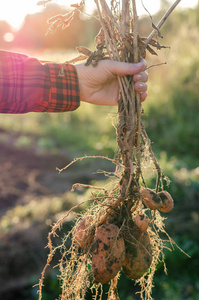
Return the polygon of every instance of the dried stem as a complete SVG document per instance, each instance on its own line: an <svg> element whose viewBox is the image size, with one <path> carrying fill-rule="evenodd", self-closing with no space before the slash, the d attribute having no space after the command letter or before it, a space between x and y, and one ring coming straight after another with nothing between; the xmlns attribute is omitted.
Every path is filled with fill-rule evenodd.
<svg viewBox="0 0 199 300"><path fill-rule="evenodd" d="M121 28L125 29L124 30L124 34L129 34L130 28L130 23L129 6L129 1L123 0L122 1L122 9L121 24Z"/></svg>
<svg viewBox="0 0 199 300"><path fill-rule="evenodd" d="M158 192L160 181L160 180L163 176L162 172L156 157L155 156L151 147L151 144L150 139L149 139L145 129L143 125L142 130L142 132L143 138L147 146L147 148L149 152L149 154L153 162L157 172L156 190L156 192Z"/></svg>
<svg viewBox="0 0 199 300"><path fill-rule="evenodd" d="M156 27L157 29L156 29L154 29L148 37L145 42L145 46L147 46L150 42L154 36L157 32L157 30L158 29L159 30L163 24L164 24L166 20L175 8L180 2L182 0L179 0L175 1L175 2L165 14L159 22L157 26Z"/></svg>
<svg viewBox="0 0 199 300"><path fill-rule="evenodd" d="M136 159L136 180L138 183L140 175L141 171L141 148L140 150L141 142L141 100L140 93L136 92L136 98L135 98L137 106L137 140ZM138 48L138 19L136 5L135 0L132 0L133 10L133 20L134 24L133 28L134 44L133 42L134 56L134 62L138 63L137 62L139 61Z"/></svg>

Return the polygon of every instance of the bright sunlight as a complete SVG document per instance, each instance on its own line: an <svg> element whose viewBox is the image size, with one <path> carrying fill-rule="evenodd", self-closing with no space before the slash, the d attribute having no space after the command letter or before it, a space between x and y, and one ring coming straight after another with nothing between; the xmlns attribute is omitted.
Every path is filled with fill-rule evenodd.
<svg viewBox="0 0 199 300"><path fill-rule="evenodd" d="M8 22L14 29L18 30L23 23L24 19L27 14L32 14L44 10L43 6L37 4L40 0L7 0L5 1L0 1L0 20L4 20ZM147 0L137 0L137 4L138 16L146 13L142 5L142 1L143 2L148 11L152 14L156 13L160 7L160 0L155 0L151 1ZM192 7L197 6L198 0L182 0L179 6L184 7ZM52 2L61 5L69 5L72 3L77 3L81 0L52 0ZM94 0L86 0L87 7L87 11L90 12L95 6ZM175 1L170 1L172 4Z"/></svg>

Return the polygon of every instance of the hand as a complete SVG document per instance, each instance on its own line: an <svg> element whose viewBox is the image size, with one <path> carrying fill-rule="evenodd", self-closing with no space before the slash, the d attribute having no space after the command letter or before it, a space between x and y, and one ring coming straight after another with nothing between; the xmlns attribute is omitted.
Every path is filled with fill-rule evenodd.
<svg viewBox="0 0 199 300"><path fill-rule="evenodd" d="M77 64L76 67L77 72L79 81L80 95L80 101L101 105L118 105L119 89L119 85L118 81L117 76L133 75L133 79L135 83L135 90L141 94L141 101L144 101L148 95L146 91L147 89L147 85L148 75L146 71L146 61L144 60L136 64L132 63L119 62L108 60L103 60L98 62L98 66L94 67L92 65L86 66L83 64Z"/></svg>

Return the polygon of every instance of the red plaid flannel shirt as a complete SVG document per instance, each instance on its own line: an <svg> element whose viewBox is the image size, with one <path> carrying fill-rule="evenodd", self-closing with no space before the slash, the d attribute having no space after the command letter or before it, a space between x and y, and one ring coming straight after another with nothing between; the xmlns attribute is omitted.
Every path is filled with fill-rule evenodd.
<svg viewBox="0 0 199 300"><path fill-rule="evenodd" d="M5 51L0 51L0 113L15 113L38 112L62 112L74 110L80 106L78 78L75 66L69 64L65 66L64 75L63 77L58 76L63 64L51 63L42 64L35 58L31 58L23 54Z"/></svg>

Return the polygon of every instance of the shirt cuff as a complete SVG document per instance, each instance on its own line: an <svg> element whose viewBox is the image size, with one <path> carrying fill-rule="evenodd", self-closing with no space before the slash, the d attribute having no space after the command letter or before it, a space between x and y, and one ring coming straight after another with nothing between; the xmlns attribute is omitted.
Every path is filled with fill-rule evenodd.
<svg viewBox="0 0 199 300"><path fill-rule="evenodd" d="M76 69L74 65L68 64L63 67L63 64L48 63L44 65L48 68L50 83L50 93L48 107L46 108L46 112L61 112L72 111L76 109L80 106L80 102L79 87L78 78ZM60 75L61 72L61 77Z"/></svg>

